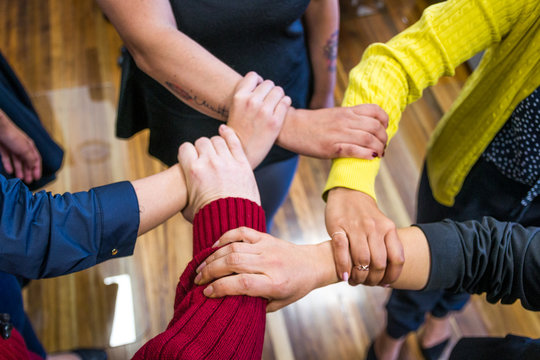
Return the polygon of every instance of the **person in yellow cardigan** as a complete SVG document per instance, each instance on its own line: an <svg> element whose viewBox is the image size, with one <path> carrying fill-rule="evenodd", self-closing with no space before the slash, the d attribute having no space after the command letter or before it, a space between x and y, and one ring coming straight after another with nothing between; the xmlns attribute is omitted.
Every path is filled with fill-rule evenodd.
<svg viewBox="0 0 540 360"><path fill-rule="evenodd" d="M362 60L351 72L343 106L371 103L378 104L389 114L390 122L387 131L390 140L397 130L401 113L407 105L421 97L423 89L436 83L441 76L453 75L455 67L484 49L483 60L468 80L460 95L438 125L430 141L419 191L417 222L431 222L447 218L458 220L478 219L485 215L504 221L515 221L527 226L540 220L540 135L540 0L449 0L427 8L418 22L386 43L373 44L365 52ZM398 276L403 262L403 253L396 239L395 225L377 208L374 189L374 182L381 159L367 160L341 158L334 160L325 190L327 230L333 239L334 253L338 275L352 284L387 284ZM424 321L425 314L430 313L419 344L427 358L436 358L442 353L450 334L448 315L450 311L460 309L467 300L466 296L439 292L419 293L394 290L388 304L388 323L385 331L376 338L372 353L382 360L396 358L406 334L419 328Z"/></svg>

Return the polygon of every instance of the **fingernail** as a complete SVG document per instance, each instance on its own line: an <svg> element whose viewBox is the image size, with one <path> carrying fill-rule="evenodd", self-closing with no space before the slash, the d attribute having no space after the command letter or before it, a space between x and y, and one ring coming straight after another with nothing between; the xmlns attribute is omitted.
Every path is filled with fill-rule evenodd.
<svg viewBox="0 0 540 360"><path fill-rule="evenodd" d="M343 275L343 280L344 282L348 282L349 278L349 276L348 272L344 272Z"/></svg>
<svg viewBox="0 0 540 360"><path fill-rule="evenodd" d="M206 287L203 291L203 294L208 297L210 297L213 293L213 287L211 286Z"/></svg>
<svg viewBox="0 0 540 360"><path fill-rule="evenodd" d="M391 287L390 286L390 284L383 284L382 287L387 288Z"/></svg>
<svg viewBox="0 0 540 360"><path fill-rule="evenodd" d="M199 284L200 281L202 277L202 274L201 273L197 274L197 275L194 280L195 284Z"/></svg>
<svg viewBox="0 0 540 360"><path fill-rule="evenodd" d="M372 153L373 158L379 157L377 156L379 155L375 152Z"/></svg>
<svg viewBox="0 0 540 360"><path fill-rule="evenodd" d="M213 247L217 247L219 244L219 240L218 240L211 246Z"/></svg>
<svg viewBox="0 0 540 360"><path fill-rule="evenodd" d="M222 123L219 127L219 130L224 130L225 129L225 125L223 124Z"/></svg>
<svg viewBox="0 0 540 360"><path fill-rule="evenodd" d="M206 262L204 261L197 267L196 272L199 273L200 273L201 270L206 266Z"/></svg>

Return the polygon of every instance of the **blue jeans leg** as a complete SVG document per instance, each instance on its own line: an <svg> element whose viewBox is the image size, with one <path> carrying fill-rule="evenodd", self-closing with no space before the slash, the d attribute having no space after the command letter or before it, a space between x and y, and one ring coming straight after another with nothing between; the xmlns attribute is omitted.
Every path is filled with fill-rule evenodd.
<svg viewBox="0 0 540 360"><path fill-rule="evenodd" d="M262 167L258 167L254 172L261 198L261 205L265 212L267 224L267 231L270 232L273 223L273 219L276 213L286 198L296 170L298 162L298 156L294 156L293 158L269 164Z"/></svg>

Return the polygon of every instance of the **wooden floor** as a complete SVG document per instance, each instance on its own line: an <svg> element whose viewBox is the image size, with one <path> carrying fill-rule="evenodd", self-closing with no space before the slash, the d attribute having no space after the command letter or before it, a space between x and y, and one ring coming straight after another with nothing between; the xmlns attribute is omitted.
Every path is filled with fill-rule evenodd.
<svg viewBox="0 0 540 360"><path fill-rule="evenodd" d="M67 152L57 181L46 188L53 192L78 191L115 181L138 178L159 171L163 167L146 154L147 134L142 134L128 141L116 139L114 135L115 112L120 75L117 63L121 41L92 0L1 0L0 5L0 49L11 63L27 88L47 128ZM139 239L133 257L111 261L84 272L55 279L35 281L24 291L26 307L38 334L49 352L89 346L106 347L111 359L129 359L142 344L165 328L172 314L174 293L178 277L191 257L191 226L178 216ZM280 312L269 314L263 359L362 359L368 345L384 324L384 304L389 290L379 288L355 287L339 284L316 291ZM424 98L408 108L403 117L400 130L387 150L376 186L381 209L400 226L406 226L414 220L416 186L425 153L425 144L437 121L457 95L468 74L467 68L461 67L454 78L445 78L435 87L424 92ZM417 19L426 4L423 0L386 0L386 7L375 15L359 18L350 0L342 0L342 16L336 97L339 103L347 83L347 72L358 62L365 47L373 41L385 41ZM324 225L324 205L320 196L330 162L303 158L289 196L276 218L274 235L299 243L314 243L328 238ZM455 339L465 335L484 336L502 336L509 332L534 337L540 337L540 315L522 309L518 304L511 306L490 305L476 295L466 309L452 320ZM132 315L135 327L131 334L127 327L120 332L133 338L131 345L110 346L113 318L122 311ZM408 339L402 355L403 360L420 357L414 333Z"/></svg>

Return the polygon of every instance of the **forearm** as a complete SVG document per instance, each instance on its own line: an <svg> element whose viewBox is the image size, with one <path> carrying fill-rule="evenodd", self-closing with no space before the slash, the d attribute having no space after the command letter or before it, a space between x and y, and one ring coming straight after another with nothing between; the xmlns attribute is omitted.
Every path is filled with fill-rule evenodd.
<svg viewBox="0 0 540 360"><path fill-rule="evenodd" d="M454 0L444 2L431 6L425 10L420 20L385 44L380 43L372 44L365 52L360 63L349 73L349 84L345 93L343 106L349 106L365 103L373 103L379 105L388 113L390 121L387 130L389 141L397 131L401 114L407 105L420 98L424 89L436 83L441 76L453 74L455 67L478 52L501 40L515 22L519 21L520 9L526 1L506 2L491 0L480 1ZM373 185L379 168L379 159L370 160L338 159L333 164L329 177L326 190L339 186L345 187L365 192L374 197Z"/></svg>
<svg viewBox="0 0 540 360"><path fill-rule="evenodd" d="M160 173L145 178L131 181L136 194L139 206L140 219L138 231L138 236L154 228L182 210L187 205L187 191L184 177L180 166L177 164Z"/></svg>
<svg viewBox="0 0 540 360"><path fill-rule="evenodd" d="M58 276L84 269L111 258L132 255L135 242L139 220L137 198L131 185L127 182L112 184L73 194L53 195L44 191L32 194L20 180L7 180L0 175L1 186L0 207L0 270L29 278L37 278Z"/></svg>
<svg viewBox="0 0 540 360"><path fill-rule="evenodd" d="M264 339L265 311L266 301L261 298L242 296L230 296L223 299L207 299L203 294L204 286L195 286L194 281L197 266L216 249L210 246L226 231L243 225L261 231L265 229L264 213L258 205L248 200L236 198L228 198L214 201L199 211L194 220L194 259L188 265L181 277L177 289L174 315L167 329L144 345L135 355L133 359L152 359L172 357L186 359L221 359L225 358L244 359L260 358Z"/></svg>
<svg viewBox="0 0 540 360"><path fill-rule="evenodd" d="M429 240L430 254L432 263L430 277L425 289L447 289L453 291L463 291L471 293L486 293L489 302L513 303L519 298L526 309L540 310L540 287L538 280L540 273L540 228L532 227L526 228L516 223L500 222L492 218L487 217L480 221L455 222L448 220L439 223L419 225Z"/></svg>
<svg viewBox="0 0 540 360"><path fill-rule="evenodd" d="M310 2L305 14L306 29L310 56L312 66L314 81L314 88L312 96L312 108L333 106L333 91L335 87L339 29L339 2L335 0L314 0Z"/></svg>
<svg viewBox="0 0 540 360"><path fill-rule="evenodd" d="M169 1L163 0L147 2L131 1L97 0L103 10L118 31L139 68L166 88L173 94L186 104L203 113L219 120L226 121L231 103L234 89L237 83L241 80L242 76L210 53L196 42L178 30Z"/></svg>

